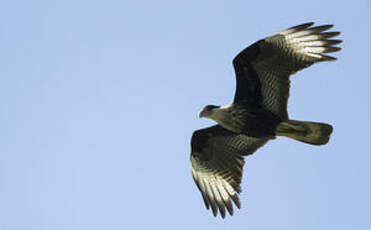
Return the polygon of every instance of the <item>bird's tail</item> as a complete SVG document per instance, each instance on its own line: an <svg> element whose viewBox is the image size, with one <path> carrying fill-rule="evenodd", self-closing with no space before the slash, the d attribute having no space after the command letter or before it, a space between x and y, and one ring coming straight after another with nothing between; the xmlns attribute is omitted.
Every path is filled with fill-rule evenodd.
<svg viewBox="0 0 371 230"><path fill-rule="evenodd" d="M314 145L323 145L328 142L333 129L331 125L323 123L312 122L302 121L290 120L281 122L276 129L276 136L283 136L287 137L303 142Z"/></svg>

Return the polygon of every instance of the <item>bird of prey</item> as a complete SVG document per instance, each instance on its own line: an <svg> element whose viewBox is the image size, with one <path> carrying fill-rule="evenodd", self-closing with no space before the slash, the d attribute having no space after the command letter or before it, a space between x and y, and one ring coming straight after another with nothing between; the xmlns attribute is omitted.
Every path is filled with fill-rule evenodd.
<svg viewBox="0 0 371 230"><path fill-rule="evenodd" d="M314 26L312 22L292 27L267 37L258 41L241 51L233 60L236 78L236 88L233 103L223 106L207 105L201 111L199 116L209 118L217 122L217 125L195 131L192 136L191 143L191 169L193 178L201 193L207 209L211 208L215 217L219 212L224 219L227 210L233 216L233 203L240 209L239 195L244 163L244 156L252 154L270 140L278 136L283 136L314 145L323 145L328 142L333 128L330 124L293 120L289 119L287 109L287 103L289 95L290 75L317 62L337 60L336 58L323 54L341 50L333 45L343 42L332 38L340 34L339 32L327 32L333 25Z"/></svg>

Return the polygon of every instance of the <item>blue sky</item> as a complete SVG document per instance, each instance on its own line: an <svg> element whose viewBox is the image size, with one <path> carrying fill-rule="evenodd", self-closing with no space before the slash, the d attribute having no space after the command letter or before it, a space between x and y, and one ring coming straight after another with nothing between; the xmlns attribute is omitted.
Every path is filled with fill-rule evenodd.
<svg viewBox="0 0 371 230"><path fill-rule="evenodd" d="M369 229L371 204L369 132L371 125L369 57L371 50L370 40L371 2L366 0L344 1L205 1L117 1L35 1L2 0L0 4L0 62L0 189L0 230L145 229L277 229ZM231 61L240 50L259 39L278 31L307 21L314 21L318 24L333 23L342 34L339 38L344 40L337 62L318 64L293 76L289 109L290 116L295 119L328 122L335 128L329 145L317 147L282 138L272 141L247 159L243 181L242 208L231 218L214 218L210 211L206 211L200 195L191 178L189 160L191 135L194 130L211 125L212 121L198 119L198 112L205 104L226 104L232 100L235 86L234 74Z"/></svg>

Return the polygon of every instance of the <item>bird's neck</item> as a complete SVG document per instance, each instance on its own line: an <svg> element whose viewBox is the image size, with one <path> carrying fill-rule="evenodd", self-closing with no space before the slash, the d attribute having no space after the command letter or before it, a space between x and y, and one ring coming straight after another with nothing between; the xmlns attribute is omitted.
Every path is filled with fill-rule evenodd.
<svg viewBox="0 0 371 230"><path fill-rule="evenodd" d="M242 130L243 124L241 124L242 120L240 119L241 117L238 110L234 104L228 104L230 105L221 106L220 108L214 109L214 113L210 116L210 118L217 122L220 125L226 129L231 131L233 132L240 133L244 130Z"/></svg>

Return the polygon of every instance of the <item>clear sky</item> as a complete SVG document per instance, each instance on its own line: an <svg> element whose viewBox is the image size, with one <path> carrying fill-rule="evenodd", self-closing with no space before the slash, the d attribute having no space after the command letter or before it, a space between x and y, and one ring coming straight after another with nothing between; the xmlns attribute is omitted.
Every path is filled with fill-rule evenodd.
<svg viewBox="0 0 371 230"><path fill-rule="evenodd" d="M340 1L251 1L190 0L124 1L117 0L91 1L2 0L0 4L0 161L0 230L163 229L223 229L328 230L371 229L370 216L371 199L370 104L371 2L366 0ZM334 132L328 146L316 147L279 137L247 159L241 193L242 208L232 217L215 219L205 208L200 194L191 178L189 158L190 154L190 136L194 130L212 125L212 121L198 118L198 112L205 104L226 104L232 100L235 87L234 73L231 61L240 50L259 39L278 31L307 21L315 21L317 25L333 23L344 41L336 62L318 64L293 76L289 106L290 116L295 119L328 122L334 126Z"/></svg>

